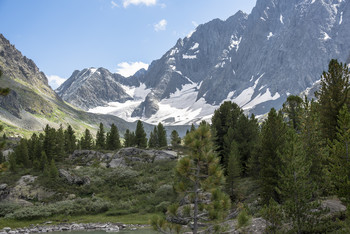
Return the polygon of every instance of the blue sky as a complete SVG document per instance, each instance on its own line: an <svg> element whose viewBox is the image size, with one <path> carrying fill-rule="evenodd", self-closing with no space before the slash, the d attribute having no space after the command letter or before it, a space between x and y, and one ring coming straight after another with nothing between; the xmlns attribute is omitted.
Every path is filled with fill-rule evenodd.
<svg viewBox="0 0 350 234"><path fill-rule="evenodd" d="M215 18L226 19L240 10L250 13L257 0L30 0L0 0L0 32L26 56L34 60L37 65L48 77L53 88L71 75L74 70L79 70L90 67L104 67L113 72L119 72L127 76L142 67L147 67L153 60L158 59L175 44L178 38L182 38L194 30L197 25L205 23Z"/></svg>

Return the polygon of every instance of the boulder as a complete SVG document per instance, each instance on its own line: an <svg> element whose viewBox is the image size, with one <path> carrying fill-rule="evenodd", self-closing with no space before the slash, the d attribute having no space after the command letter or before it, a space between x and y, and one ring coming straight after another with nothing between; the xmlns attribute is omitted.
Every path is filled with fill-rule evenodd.
<svg viewBox="0 0 350 234"><path fill-rule="evenodd" d="M34 200L38 200L40 201L46 198L50 197L56 193L49 191L46 189L40 186L34 184L34 183L37 178L37 176L27 175L21 177L13 188L8 188L8 187L4 190L0 190L1 198L1 199L11 201L9 202L14 202L24 206L32 205L32 203L27 201Z"/></svg>
<svg viewBox="0 0 350 234"><path fill-rule="evenodd" d="M322 200L321 207L329 210L328 216L329 215L334 215L345 212L347 208L343 205L339 199L333 198L335 199L328 199L323 201Z"/></svg>
<svg viewBox="0 0 350 234"><path fill-rule="evenodd" d="M67 171L63 169L59 169L59 176L63 178L70 184L83 185L90 184L90 178L88 177L80 177L70 173Z"/></svg>

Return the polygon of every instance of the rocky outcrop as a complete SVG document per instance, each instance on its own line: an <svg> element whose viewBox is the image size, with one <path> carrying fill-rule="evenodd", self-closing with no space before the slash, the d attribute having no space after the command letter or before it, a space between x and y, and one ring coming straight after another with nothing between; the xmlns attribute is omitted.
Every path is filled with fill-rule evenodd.
<svg viewBox="0 0 350 234"><path fill-rule="evenodd" d="M87 150L78 150L74 151L70 158L73 163L87 165L91 165L97 161L101 164L111 168L123 167L131 165L136 162L152 163L157 161L166 160L177 160L177 154L175 151L167 150L149 150L130 147L128 148L123 148L115 153L102 153L97 151Z"/></svg>
<svg viewBox="0 0 350 234"><path fill-rule="evenodd" d="M48 190L40 186L36 185L34 183L38 176L26 175L20 178L16 183L14 187L10 188L7 184L0 184L0 201L16 203L25 206L30 206L33 204L29 201L41 201L54 195L55 193Z"/></svg>
<svg viewBox="0 0 350 234"><path fill-rule="evenodd" d="M69 184L83 185L90 184L90 178L88 177L80 177L73 174L63 169L59 169L59 175L60 177L65 179Z"/></svg>
<svg viewBox="0 0 350 234"><path fill-rule="evenodd" d="M4 199L9 195L10 191L7 184L0 184L0 201Z"/></svg>

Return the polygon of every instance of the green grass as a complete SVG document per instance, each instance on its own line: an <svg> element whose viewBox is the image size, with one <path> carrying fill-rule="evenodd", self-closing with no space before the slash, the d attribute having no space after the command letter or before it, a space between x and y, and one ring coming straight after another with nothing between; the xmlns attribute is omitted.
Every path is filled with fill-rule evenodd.
<svg viewBox="0 0 350 234"><path fill-rule="evenodd" d="M161 216L164 214L159 213L141 214L132 214L116 216L106 216L105 214L93 215L71 216L66 216L62 215L49 218L45 219L27 220L22 221L18 220L0 218L0 229L5 227L16 228L21 228L30 226L31 224L38 225L43 225L46 221L51 221L52 223L51 225L62 223L106 223L110 222L112 223L135 224L149 224L149 221L153 215L157 215Z"/></svg>

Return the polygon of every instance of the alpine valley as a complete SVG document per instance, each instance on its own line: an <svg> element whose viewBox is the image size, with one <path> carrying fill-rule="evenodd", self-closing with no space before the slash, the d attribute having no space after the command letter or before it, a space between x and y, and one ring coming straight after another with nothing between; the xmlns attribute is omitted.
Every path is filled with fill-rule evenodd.
<svg viewBox="0 0 350 234"><path fill-rule="evenodd" d="M64 100L73 105L89 112L114 115L129 121L141 120L153 124L161 121L167 125L177 125L198 123L202 120L210 120L215 109L226 100L230 100L242 107L247 114L263 115L273 107L279 109L290 94L297 95L313 86L319 80L323 70L327 69L328 62L333 58L341 62L349 61L350 43L350 5L348 0L258 0L250 15L240 11L226 20L215 19L197 27L195 31L186 37L181 39L159 59L152 62L147 71L141 70L134 75L127 78L103 68L88 68L81 71L74 71L70 78L55 91Z"/></svg>
<svg viewBox="0 0 350 234"><path fill-rule="evenodd" d="M0 98L0 123L5 126L4 133L11 136L28 136L37 131L42 131L48 123L52 127L58 128L61 125L66 126L71 125L77 132L81 133L87 128L95 132L99 123L109 126L113 123L117 125L122 134L127 129L135 129L137 123L133 122L128 122L118 117L111 115L105 115L90 113L72 107L62 100L48 84L48 80L44 73L40 71L33 61L24 56L0 33L0 69L3 73L0 82L0 87L10 88L10 94ZM187 126L175 127L182 136L186 132ZM154 126L145 123L145 131L150 132ZM168 126L167 129L169 133L174 127Z"/></svg>

